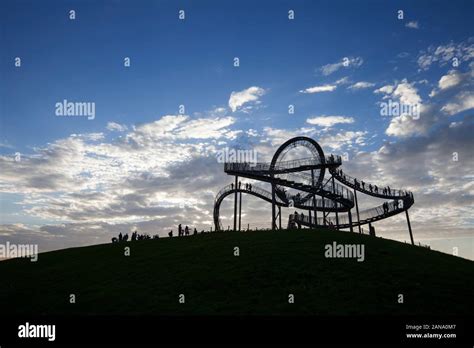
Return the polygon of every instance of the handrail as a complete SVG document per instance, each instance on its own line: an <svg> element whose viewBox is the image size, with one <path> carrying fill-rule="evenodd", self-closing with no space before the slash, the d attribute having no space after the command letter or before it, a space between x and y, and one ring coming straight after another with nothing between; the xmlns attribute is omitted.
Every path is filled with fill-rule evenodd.
<svg viewBox="0 0 474 348"><path fill-rule="evenodd" d="M345 184L349 186L356 187L356 189L367 194L375 196L391 198L392 197L401 197L412 196L411 192L407 190L397 189L390 188L389 186L380 186L360 180L347 174L340 169L330 169L331 174L332 174L340 181Z"/></svg>

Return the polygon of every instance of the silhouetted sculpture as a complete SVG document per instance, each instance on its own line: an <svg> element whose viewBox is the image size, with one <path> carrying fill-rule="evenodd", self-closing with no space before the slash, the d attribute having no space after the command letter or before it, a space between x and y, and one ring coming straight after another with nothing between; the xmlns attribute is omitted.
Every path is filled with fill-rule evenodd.
<svg viewBox="0 0 474 348"><path fill-rule="evenodd" d="M352 233L355 226L361 234L361 225L377 221L404 211L406 216L412 244L413 238L408 213L408 209L414 204L413 194L409 192L399 191L383 184L379 193L378 186L347 175L339 168L341 157L332 155L326 156L317 142L308 137L300 136L288 140L278 148L272 158L271 162L254 165L247 163L230 162L225 163L224 171L235 178L230 185L232 190L241 188L241 178L266 182L272 185L272 192L259 187L254 193L250 183L245 183L245 193L256 196L272 204L272 230L281 229L281 207L293 207L311 212L312 218L306 219L303 213L299 214L295 211L288 222L288 226L301 225L312 227L322 222L326 225L332 225L339 229L349 228ZM390 203L384 202L380 211L380 205L360 212L358 204L360 197L356 191L376 197L390 199ZM220 191L215 200L214 211L214 225L217 231L223 228L219 218L220 205L224 198L232 193L229 189ZM291 149L301 146L310 151L312 158L284 158ZM234 205L234 231L240 225L241 213L238 200L235 194ZM291 189L291 196L286 194L285 188ZM318 218L318 212L322 212L323 217ZM327 172L333 177L327 178ZM336 184L335 180L343 184Z"/></svg>

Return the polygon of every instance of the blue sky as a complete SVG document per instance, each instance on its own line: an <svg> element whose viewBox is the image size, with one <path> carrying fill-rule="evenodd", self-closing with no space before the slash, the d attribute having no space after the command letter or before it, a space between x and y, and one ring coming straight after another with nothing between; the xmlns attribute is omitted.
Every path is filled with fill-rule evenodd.
<svg viewBox="0 0 474 348"><path fill-rule="evenodd" d="M474 30L472 28L473 1L2 1L0 151L4 176L0 178L1 214L4 236L48 241L43 248L92 243L111 239L105 232L98 239L80 231L87 229L87 223L109 224L112 210L131 220L113 220L126 230L138 223L161 232L174 225L182 213L159 204L172 197L191 201L192 223L199 225L198 216L212 211L212 192L215 194L227 179L219 166L212 179L196 182L196 188L181 187L179 182L154 188L157 202L141 201L143 192L135 185L143 175L152 175L162 185L161 174L165 177L177 166L195 173L219 146L257 145L264 159L287 136L307 134L320 141L327 153L349 153L348 168L363 177L381 179L408 187L418 193L420 221L433 222L433 229L440 224L430 218L438 215L439 200L463 202L444 211L452 218L436 232L417 230L427 238L451 238L449 226L460 225L459 235L472 236L472 186L459 187L470 181L469 173L441 164L460 151L464 171L473 168L467 150L472 145L467 134L472 129ZM414 101L423 106L420 119L381 117L379 103L388 99ZM96 103L96 115L93 120L55 116L55 104L64 100ZM77 215L65 208L83 194L100 193L95 214ZM183 152L172 160L166 158L165 145ZM142 165L155 153L164 161ZM22 154L21 167L11 161L16 151ZM402 169L392 168L382 162L393 158ZM136 213L137 207L154 208L155 219L150 212ZM180 104L186 105L185 120L177 113ZM189 129L216 130L196 136ZM46 232L61 239L59 244L44 236ZM178 10L185 9L185 21L178 20ZM179 124L185 128L175 133L170 124ZM460 66L452 67L452 57L459 57ZM76 20L69 20L69 10L76 10ZM288 10L295 10L295 20L288 20ZM21 67L14 67L14 57L21 57ZM124 57L131 57L131 67L124 67ZM295 105L295 114L288 115L288 105ZM72 231L69 240L59 226ZM240 67L233 67L233 58L240 58ZM404 10L404 20L397 19L398 10ZM125 194L130 206L120 206ZM171 130L162 137L153 135L164 130ZM205 167L198 174L209 178ZM200 187L210 196L198 195ZM132 152L134 144L144 152ZM392 226L394 237L400 227Z"/></svg>

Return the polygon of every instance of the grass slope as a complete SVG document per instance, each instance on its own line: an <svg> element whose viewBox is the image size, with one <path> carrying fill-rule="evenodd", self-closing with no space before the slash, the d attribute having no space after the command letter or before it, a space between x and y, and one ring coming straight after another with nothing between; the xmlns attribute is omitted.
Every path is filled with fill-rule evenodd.
<svg viewBox="0 0 474 348"><path fill-rule="evenodd" d="M245 314L472 314L472 293L474 278L474 262L434 251L389 240L350 233L320 229L270 232L224 232L179 238L139 241L68 249L40 254L37 263L22 258L0 262L0 274L2 281L0 296L2 314ZM324 257L324 245L335 241L342 243L365 243L365 262L358 262L354 259L328 259ZM178 304L178 294L186 294L186 304ZM405 304L397 304L398 294L404 294ZM76 294L76 304L69 304L70 293ZM295 304L288 304L289 293L295 294ZM131 247L131 256L124 256L124 246ZM234 256L234 246L240 247L240 256Z"/></svg>

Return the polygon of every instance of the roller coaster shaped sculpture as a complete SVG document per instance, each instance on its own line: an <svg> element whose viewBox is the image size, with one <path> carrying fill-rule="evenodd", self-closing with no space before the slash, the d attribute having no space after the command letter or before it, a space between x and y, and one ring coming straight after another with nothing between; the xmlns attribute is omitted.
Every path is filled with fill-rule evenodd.
<svg viewBox="0 0 474 348"><path fill-rule="evenodd" d="M229 175L235 176L235 182L224 187L216 194L213 216L216 231L222 230L219 214L221 204L225 197L234 194L234 230L240 230L241 224L241 207L242 193L253 195L272 204L272 218L271 222L272 230L281 229L281 207L286 207L304 210L307 214L295 212L289 215L288 228L306 226L310 228L318 226L330 226L338 229L349 228L352 233L355 226L361 234L361 225L368 224L405 212L412 245L414 243L408 210L414 203L414 198L412 192L373 185L348 175L339 168L342 163L341 157L332 155L326 156L318 143L309 137L296 137L287 141L278 148L272 159L271 163L260 163L232 162L224 164L224 171ZM370 209L359 211L357 192L388 201L381 205ZM311 157L284 161L286 156L292 148L305 147L311 153ZM271 191L253 185L240 185L238 177L243 177L271 184ZM239 204L239 221L237 227L237 208ZM325 180L326 169L331 176ZM286 191L292 188L292 193ZM240 204L237 203L240 194Z"/></svg>

